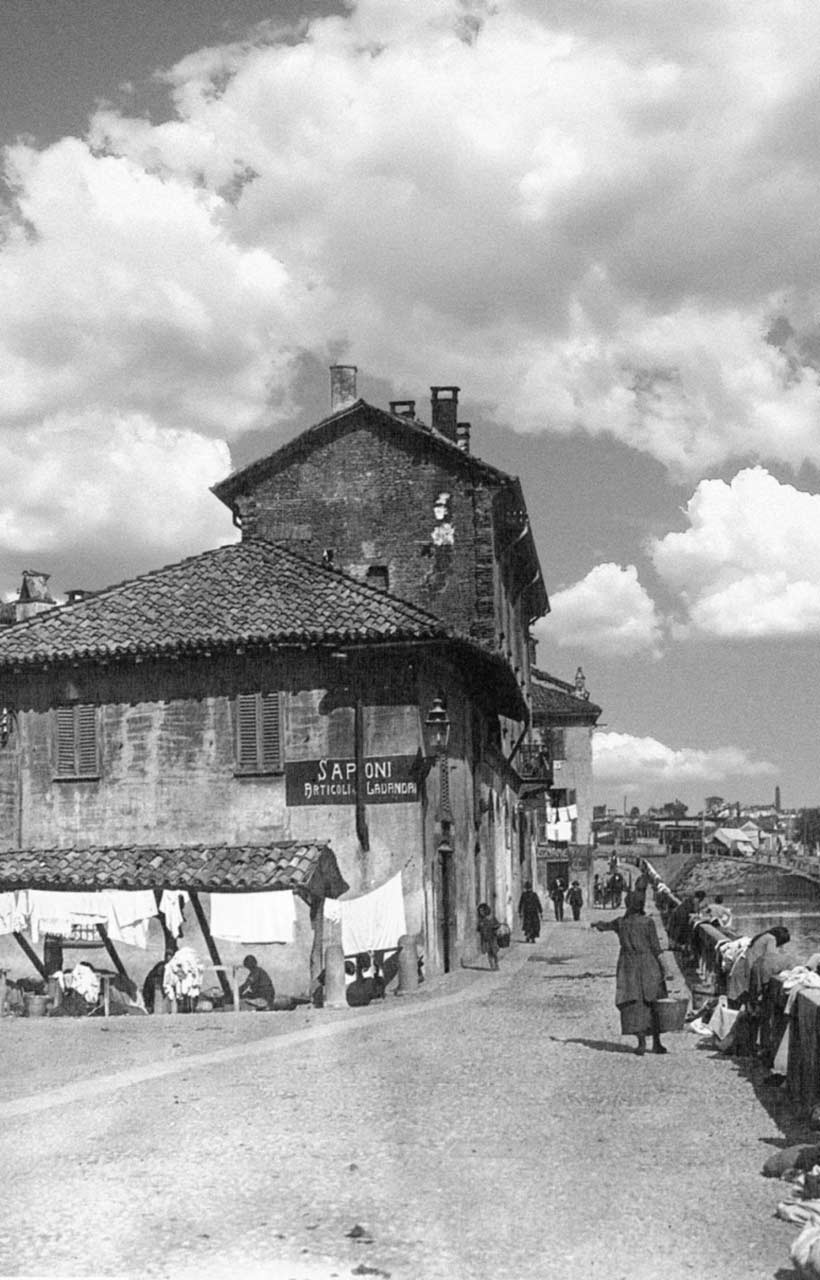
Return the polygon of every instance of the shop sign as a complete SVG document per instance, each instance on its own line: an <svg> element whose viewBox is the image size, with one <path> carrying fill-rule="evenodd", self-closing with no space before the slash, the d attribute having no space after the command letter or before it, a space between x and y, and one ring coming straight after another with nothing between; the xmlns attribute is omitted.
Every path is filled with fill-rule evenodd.
<svg viewBox="0 0 820 1280"><path fill-rule="evenodd" d="M288 806L356 804L356 761L349 758L322 758L314 761L285 762L286 798ZM379 756L364 758L364 785L362 800L367 804L377 804L411 802L418 799L418 760L416 756Z"/></svg>

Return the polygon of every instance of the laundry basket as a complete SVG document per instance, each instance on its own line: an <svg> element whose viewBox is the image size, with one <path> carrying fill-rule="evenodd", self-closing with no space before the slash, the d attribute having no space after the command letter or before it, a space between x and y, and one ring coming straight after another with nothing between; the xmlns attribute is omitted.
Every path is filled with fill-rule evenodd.
<svg viewBox="0 0 820 1280"><path fill-rule="evenodd" d="M655 1002L655 1008L660 1032L670 1032L683 1030L685 1023L685 1017L688 1010L689 1002L688 997L666 997Z"/></svg>

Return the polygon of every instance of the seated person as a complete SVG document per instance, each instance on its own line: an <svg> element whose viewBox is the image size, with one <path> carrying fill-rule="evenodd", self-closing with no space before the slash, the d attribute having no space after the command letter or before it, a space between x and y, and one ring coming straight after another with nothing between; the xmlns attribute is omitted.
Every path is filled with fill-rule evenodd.
<svg viewBox="0 0 820 1280"><path fill-rule="evenodd" d="M369 1004L373 999L383 998L385 993L385 985L383 979L377 974L369 974L371 967L371 960L368 953L360 953L356 959L356 976L346 989L346 998L349 1006L361 1006Z"/></svg>
<svg viewBox="0 0 820 1280"><path fill-rule="evenodd" d="M239 988L240 1008L252 1009L259 1011L273 1009L275 994L273 982L267 973L259 965L255 955L247 955L243 962L244 966L248 971L248 976Z"/></svg>

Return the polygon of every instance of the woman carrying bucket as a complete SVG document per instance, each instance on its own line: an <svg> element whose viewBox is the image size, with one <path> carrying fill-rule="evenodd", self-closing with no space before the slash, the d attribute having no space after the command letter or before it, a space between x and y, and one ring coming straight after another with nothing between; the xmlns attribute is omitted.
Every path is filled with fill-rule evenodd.
<svg viewBox="0 0 820 1280"><path fill-rule="evenodd" d="M636 1052L641 1057L646 1051L646 1037L651 1031L653 1054L666 1054L667 1050L660 1038L660 1023L657 1002L667 997L666 985L660 959L661 949L654 920L644 914L645 891L638 889L627 894L625 915L609 922L593 922L590 927L599 931L612 931L618 934L620 948L616 971L616 985L615 1002L621 1016L621 1034L636 1035L638 1042Z"/></svg>

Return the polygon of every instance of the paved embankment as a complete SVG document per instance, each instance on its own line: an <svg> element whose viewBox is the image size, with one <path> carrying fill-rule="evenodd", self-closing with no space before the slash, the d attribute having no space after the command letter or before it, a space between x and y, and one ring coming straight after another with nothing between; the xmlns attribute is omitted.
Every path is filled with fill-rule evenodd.
<svg viewBox="0 0 820 1280"><path fill-rule="evenodd" d="M637 1058L620 1038L613 1000L616 939L569 922L549 925L536 947L514 944L497 976L469 970L426 985L419 994L360 1011L256 1015L152 1020L10 1023L3 1026L4 1094L0 1106L0 1156L5 1174L0 1274L52 1276L306 1277L392 1276L394 1280L555 1277L561 1280L742 1277L747 1280L789 1276L788 1249L797 1229L772 1218L786 1187L760 1177L762 1162L786 1138L738 1064L719 1058L688 1033L667 1036L668 1056Z"/></svg>

